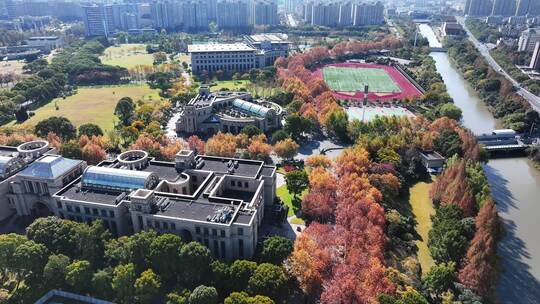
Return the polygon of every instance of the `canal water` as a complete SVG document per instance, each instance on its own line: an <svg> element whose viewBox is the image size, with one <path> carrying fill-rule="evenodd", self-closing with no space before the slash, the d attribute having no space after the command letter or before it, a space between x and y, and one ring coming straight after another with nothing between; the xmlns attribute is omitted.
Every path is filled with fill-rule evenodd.
<svg viewBox="0 0 540 304"><path fill-rule="evenodd" d="M505 224L505 234L497 250L501 260L502 272L497 288L497 293L501 303L518 304L525 304L540 303L540 172L534 168L531 161L526 158L491 159L484 167L486 175L490 183L493 196L497 203L499 213ZM477 134L489 132L495 128L500 128L500 123L495 119L475 92L452 64L446 53L434 52L430 54L436 63L437 70L441 75L455 104L463 110L463 124ZM419 24L420 33L429 40L430 46L437 47L441 46L431 27L426 24Z"/></svg>

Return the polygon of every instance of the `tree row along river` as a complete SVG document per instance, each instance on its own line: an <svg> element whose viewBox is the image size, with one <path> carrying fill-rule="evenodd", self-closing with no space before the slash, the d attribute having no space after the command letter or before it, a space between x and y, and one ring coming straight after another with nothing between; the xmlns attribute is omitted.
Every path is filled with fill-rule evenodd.
<svg viewBox="0 0 540 304"><path fill-rule="evenodd" d="M540 173L526 157L514 158L491 159L484 167L485 172L491 186L492 194L497 203L499 213L505 224L505 234L498 248L498 253L501 260L502 271L497 288L497 293L501 303L516 303L525 304L540 303ZM493 116L474 90L461 75L446 53L438 52L433 52L429 55L436 61L437 71L440 73L455 104L462 109L463 115L462 124L476 134L489 133L494 129L500 128L500 124ZM426 24L419 24L420 33L427 38L431 47L440 47L441 45L431 27Z"/></svg>

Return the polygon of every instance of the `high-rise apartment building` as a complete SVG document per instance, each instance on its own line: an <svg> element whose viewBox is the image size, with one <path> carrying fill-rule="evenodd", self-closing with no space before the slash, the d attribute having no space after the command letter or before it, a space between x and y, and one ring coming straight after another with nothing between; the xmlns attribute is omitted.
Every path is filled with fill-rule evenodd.
<svg viewBox="0 0 540 304"><path fill-rule="evenodd" d="M353 7L353 26L359 26L371 25L382 24L384 21L384 7L381 2L376 2L374 3L365 3L355 4Z"/></svg>
<svg viewBox="0 0 540 304"><path fill-rule="evenodd" d="M531 0L517 0L517 6L515 14L517 16L524 16L528 14L529 13L529 9L531 2ZM536 1L538 0L534 0Z"/></svg>
<svg viewBox="0 0 540 304"><path fill-rule="evenodd" d="M339 25L342 26L349 26L353 25L353 3L348 1L349 2L344 2L340 4L339 13Z"/></svg>
<svg viewBox="0 0 540 304"><path fill-rule="evenodd" d="M311 25L330 26L330 27L339 25L340 4L335 2L329 3L324 3L321 2L313 4Z"/></svg>
<svg viewBox="0 0 540 304"><path fill-rule="evenodd" d="M533 51L537 42L540 42L540 28L530 28L524 31L523 31L519 39L518 44L518 51Z"/></svg>
<svg viewBox="0 0 540 304"><path fill-rule="evenodd" d="M277 25L279 22L277 10L277 3L273 0L251 0L250 7L250 24L255 25Z"/></svg>
<svg viewBox="0 0 540 304"><path fill-rule="evenodd" d="M491 15L498 16L506 16L504 17L512 16L515 14L516 8L516 0L494 0Z"/></svg>
<svg viewBox="0 0 540 304"><path fill-rule="evenodd" d="M94 5L88 6L83 7L84 13L84 21L86 33L86 36L108 36L114 34L115 30L113 14L112 5L98 5Z"/></svg>
<svg viewBox="0 0 540 304"><path fill-rule="evenodd" d="M536 70L540 70L540 42L537 42L534 49L532 58L530 64L529 68Z"/></svg>
<svg viewBox="0 0 540 304"><path fill-rule="evenodd" d="M244 0L219 0L217 4L217 9L218 13L217 18L217 27L224 29L234 29L245 28L249 27L249 3Z"/></svg>
<svg viewBox="0 0 540 304"><path fill-rule="evenodd" d="M492 13L493 9L493 2L490 0L467 0L465 8L466 8L465 13L467 15L475 17L481 17L488 16Z"/></svg>

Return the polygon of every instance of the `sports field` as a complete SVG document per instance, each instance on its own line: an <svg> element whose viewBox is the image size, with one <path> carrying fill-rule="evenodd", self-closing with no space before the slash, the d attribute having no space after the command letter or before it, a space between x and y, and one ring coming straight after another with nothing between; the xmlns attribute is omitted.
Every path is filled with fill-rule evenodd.
<svg viewBox="0 0 540 304"><path fill-rule="evenodd" d="M362 107L350 107L346 109L348 116L350 120L356 119L361 121L368 122L374 119L378 116L381 117L386 116L390 116L407 117L412 118L416 116L413 113L407 109L402 107L389 107L367 106Z"/></svg>
<svg viewBox="0 0 540 304"><path fill-rule="evenodd" d="M397 69L392 66L368 63L354 62L339 63L327 65L315 71L313 76L324 80L325 82L333 92L334 97L340 100L354 100L359 101L364 99L364 88L367 83L368 86L368 93L367 97L369 101L395 101L407 98L415 99L422 96L421 91L417 88Z"/></svg>
<svg viewBox="0 0 540 304"><path fill-rule="evenodd" d="M400 88L392 79L384 69L376 68L361 68L349 67L329 66L324 68L323 69L323 76L326 83L332 90L342 92L363 92L366 84L369 88L369 92L384 93L394 93L401 92Z"/></svg>

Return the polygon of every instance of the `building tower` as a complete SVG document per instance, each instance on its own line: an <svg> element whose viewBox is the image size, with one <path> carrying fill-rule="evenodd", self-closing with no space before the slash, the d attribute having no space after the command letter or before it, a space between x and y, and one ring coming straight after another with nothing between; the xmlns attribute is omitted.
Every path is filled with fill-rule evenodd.
<svg viewBox="0 0 540 304"><path fill-rule="evenodd" d="M531 61L529 67L534 70L540 70L540 42L537 42L535 46L535 47Z"/></svg>
<svg viewBox="0 0 540 304"><path fill-rule="evenodd" d="M515 14L516 8L516 0L494 0L493 7L493 9L491 15L498 16L506 16L504 17L512 16Z"/></svg>
<svg viewBox="0 0 540 304"><path fill-rule="evenodd" d="M531 0L518 0L517 5L515 16L524 16L528 14L529 12L529 7L531 3Z"/></svg>

